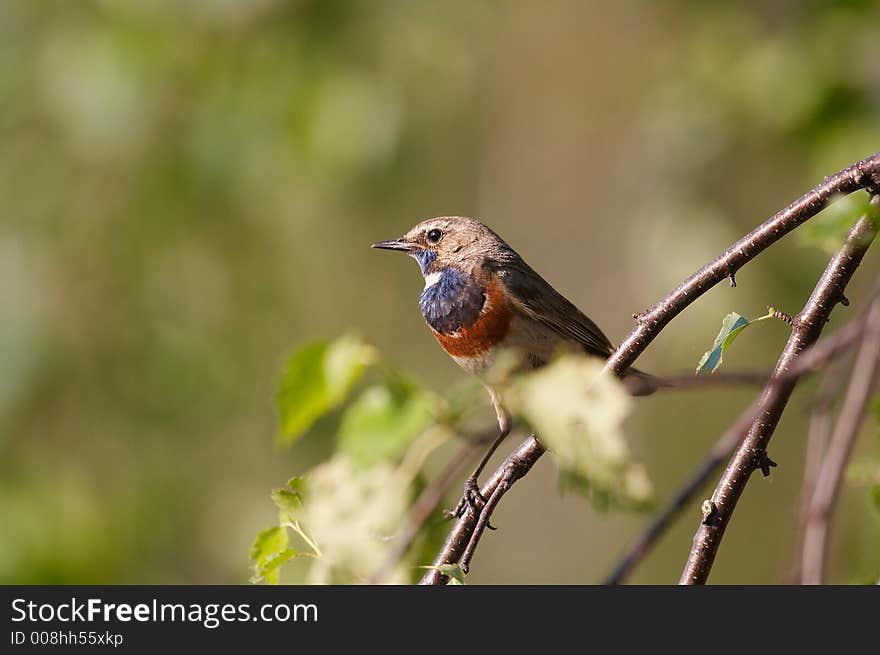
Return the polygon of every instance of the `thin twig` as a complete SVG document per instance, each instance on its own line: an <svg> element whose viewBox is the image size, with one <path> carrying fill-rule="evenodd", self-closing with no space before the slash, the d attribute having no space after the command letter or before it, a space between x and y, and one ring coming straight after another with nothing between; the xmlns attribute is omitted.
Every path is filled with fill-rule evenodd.
<svg viewBox="0 0 880 655"><path fill-rule="evenodd" d="M690 277L645 312L638 314L638 324L605 363L607 370L619 373L630 367L649 344L669 322L708 290L736 273L759 254L818 213L837 195L848 194L861 189L880 190L880 153L877 153L828 177L820 184L732 245L719 256Z"/></svg>
<svg viewBox="0 0 880 655"><path fill-rule="evenodd" d="M875 302L862 343L856 358L846 395L842 404L815 487L807 514L801 568L801 584L823 584L829 530L845 470L865 415L869 399L874 387L880 362L880 302Z"/></svg>
<svg viewBox="0 0 880 655"><path fill-rule="evenodd" d="M880 153L877 153L828 177L820 184L732 245L718 257L684 281L647 311L637 316L637 325L606 362L605 370L618 374L628 369L668 323L710 289L722 281L733 278L738 270L770 246L821 211L835 195L851 193L860 189L880 189ZM462 555L477 521L472 512L466 512L455 525L436 560L436 565L456 563ZM531 437L514 451L527 472L545 450ZM422 584L442 584L446 578L433 569L422 580ZM490 478L496 485L503 472L503 465ZM494 490L494 484L491 490L482 494L488 498Z"/></svg>
<svg viewBox="0 0 880 655"><path fill-rule="evenodd" d="M370 579L369 584L378 584L387 577L409 548L429 515L439 503L452 478L461 469L479 445L492 439L491 437L483 436L476 439L471 439L454 457L431 485L425 488L413 506L407 526L399 535L394 547L390 550L382 568ZM710 375L696 376L692 374L666 377L654 376L638 380L645 385L637 387L639 392L661 390L680 390L709 387L750 386L765 384L769 376L767 372L726 372ZM467 548L460 561L462 568L466 573L473 549L468 553ZM487 503L493 508L507 490L506 487L500 494L497 487L493 494L498 499L492 504L492 496ZM483 530L478 522L474 533L478 536L470 541L476 545ZM490 509L486 517L487 522L491 513Z"/></svg>
<svg viewBox="0 0 880 655"><path fill-rule="evenodd" d="M506 468L505 473L479 513L478 519L466 548L459 561L460 567L464 573L468 573L471 560L481 537L486 528L490 525L489 521L491 516L504 494L508 491L515 480L513 479L516 471L515 467Z"/></svg>
<svg viewBox="0 0 880 655"><path fill-rule="evenodd" d="M428 515L439 502L451 478L463 465L459 458L467 460L479 443L483 443L485 439L475 440L459 452L437 479L439 493L434 493L430 487L426 487L414 505L409 525L401 535L394 549L390 552L382 568L370 582L375 584L386 578L395 565L403 556L411 544ZM695 376L653 377L647 379L646 386L655 389L684 389L717 386L743 385L748 386L764 384L768 377L768 373L738 372L716 374L711 376ZM489 484L480 492L488 498L487 507L480 515L486 514L484 526L480 527L479 518L468 542L475 545L468 551L467 547L459 561L465 573L483 530L487 525L492 511L513 481L508 481L499 492L500 483L489 493ZM435 566L448 563L438 561Z"/></svg>
<svg viewBox="0 0 880 655"><path fill-rule="evenodd" d="M710 501L712 510L702 521L694 537L692 548L680 579L680 584L702 584L706 582L725 531L737 503L753 471L759 469L769 475L767 447L796 384L796 380L776 381L771 379L760 397L760 409L745 438L739 446L717 486ZM852 227L843 246L831 260L804 307L793 322L792 332L777 362L773 377L779 376L789 369L797 355L817 340L837 303L843 298L845 289L876 233L872 216L863 216Z"/></svg>
<svg viewBox="0 0 880 655"><path fill-rule="evenodd" d="M799 583L801 576L801 554L803 549L804 531L807 521L808 512L814 489L833 427L833 411L836 399L843 384L847 361L845 358L837 358L827 367L813 401L808 430L804 461L804 471L800 496L800 505L795 542L793 563L790 578L793 583Z"/></svg>
<svg viewBox="0 0 880 655"><path fill-rule="evenodd" d="M507 490L517 480L526 474L543 454L544 450L537 441L534 435L530 435L516 450L515 449L480 489L484 498L490 498L504 479ZM436 567L457 563L467 546L475 529L478 519L473 511L468 511L456 522L449 534L444 545L434 563L434 568L428 570L421 580L419 584L432 585L445 584L446 578Z"/></svg>
<svg viewBox="0 0 880 655"><path fill-rule="evenodd" d="M614 585L622 583L684 508L695 496L714 472L741 442L760 410L760 399L756 399L741 414L734 423L719 439L685 484L679 490L670 502L651 522L621 558L603 584ZM867 313L838 330L834 334L805 350L794 360L791 367L772 382L777 385L795 380L816 370L830 361L838 361L839 355L846 351L862 337L868 317Z"/></svg>
<svg viewBox="0 0 880 655"><path fill-rule="evenodd" d="M477 451L484 442L480 439L465 440L465 442L432 482L425 486L410 510L406 525L396 537L386 556L382 566L370 579L368 584L379 584L388 577L412 545L418 533L433 511L438 506L451 483Z"/></svg>
<svg viewBox="0 0 880 655"><path fill-rule="evenodd" d="M627 391L634 395L645 395L651 392L667 390L685 390L718 387L745 386L763 386L769 380L770 372L749 372L726 372L698 375L693 374L668 376L653 376L642 378L627 378Z"/></svg>

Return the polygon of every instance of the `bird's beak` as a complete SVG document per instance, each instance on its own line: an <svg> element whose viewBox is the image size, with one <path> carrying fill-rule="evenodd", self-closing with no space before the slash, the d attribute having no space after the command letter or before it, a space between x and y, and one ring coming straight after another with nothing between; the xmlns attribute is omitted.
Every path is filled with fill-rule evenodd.
<svg viewBox="0 0 880 655"><path fill-rule="evenodd" d="M384 241L372 244L371 248L394 250L409 252L411 252L417 245L402 239L392 240Z"/></svg>

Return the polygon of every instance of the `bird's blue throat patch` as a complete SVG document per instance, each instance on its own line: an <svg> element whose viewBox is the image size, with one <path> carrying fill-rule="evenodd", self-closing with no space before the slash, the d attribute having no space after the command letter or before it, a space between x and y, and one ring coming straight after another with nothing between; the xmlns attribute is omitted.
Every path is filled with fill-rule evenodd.
<svg viewBox="0 0 880 655"><path fill-rule="evenodd" d="M432 285L424 289L419 300L420 308L424 317L430 326L440 334L450 334L475 323L485 303L485 290L474 278L452 267L439 271L439 279Z"/></svg>
<svg viewBox="0 0 880 655"><path fill-rule="evenodd" d="M437 255L436 251L427 249L419 249L414 252L412 256L416 259L420 266L423 275L427 275L431 265L436 259Z"/></svg>

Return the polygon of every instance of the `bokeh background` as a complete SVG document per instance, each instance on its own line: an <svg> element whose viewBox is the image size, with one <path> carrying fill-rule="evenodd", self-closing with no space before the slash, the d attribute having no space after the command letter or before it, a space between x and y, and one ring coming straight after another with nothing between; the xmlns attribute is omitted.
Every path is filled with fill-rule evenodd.
<svg viewBox="0 0 880 655"><path fill-rule="evenodd" d="M423 281L410 261L367 248L372 241L398 236L421 218L442 214L474 214L495 228L538 270L618 340L630 329L632 312L643 309L750 228L836 170L880 149L880 7L877 2L766 0L742 3L611 1L202 0L3 1L0 11L0 583L239 583L248 580L248 547L256 531L276 520L268 491L327 454L319 431L289 450L278 447L273 397L285 353L310 339L357 331L426 385L441 392L463 375L430 338L415 305ZM557 492L552 463L546 459L506 498L474 562L472 582L597 583L648 516L596 512L582 497ZM785 583L791 565L798 491L813 381L796 393L770 452L780 465L769 481L755 476L738 508L713 572L712 582ZM729 310L757 316L770 304L797 312L827 260L827 252L795 234L739 273L737 289L719 286L672 324L640 361L644 369L664 373L691 371ZM657 396L640 400L626 428L664 500L754 393L737 389ZM833 540L832 581L875 581L880 571L880 521L863 488L847 487ZM676 582L700 516L695 504L632 578L647 583ZM727 367L770 368L788 333L785 324L764 324L737 342ZM870 252L849 293L856 312L880 265L879 252ZM874 421L859 444L860 456L878 452Z"/></svg>

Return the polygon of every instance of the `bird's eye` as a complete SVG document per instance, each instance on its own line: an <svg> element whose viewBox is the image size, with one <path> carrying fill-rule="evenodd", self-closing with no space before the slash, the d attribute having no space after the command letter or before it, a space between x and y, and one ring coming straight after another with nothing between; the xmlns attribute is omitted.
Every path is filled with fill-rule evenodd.
<svg viewBox="0 0 880 655"><path fill-rule="evenodd" d="M443 232L439 229L435 228L428 231L427 236L428 241L435 244L439 242L443 234Z"/></svg>

